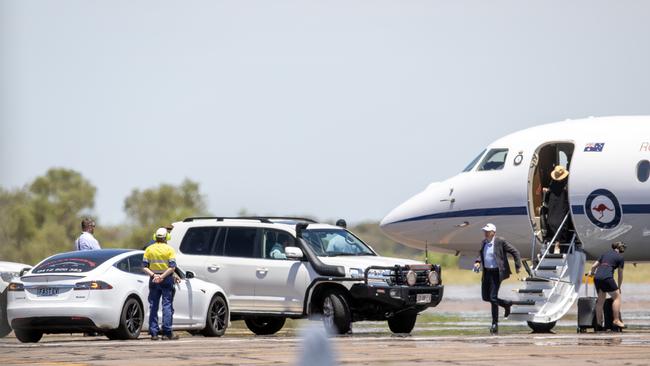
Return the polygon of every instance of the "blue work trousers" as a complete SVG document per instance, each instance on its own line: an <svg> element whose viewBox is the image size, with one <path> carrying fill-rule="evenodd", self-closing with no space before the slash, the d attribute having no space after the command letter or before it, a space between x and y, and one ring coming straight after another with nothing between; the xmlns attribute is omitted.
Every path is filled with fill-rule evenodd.
<svg viewBox="0 0 650 366"><path fill-rule="evenodd" d="M169 275L161 283L155 283L150 280L149 285L149 307L150 311L149 318L149 335L158 335L160 330L159 327L158 311L161 298L162 296L162 313L163 316L162 335L172 335L173 304L173 295L174 283L173 276Z"/></svg>

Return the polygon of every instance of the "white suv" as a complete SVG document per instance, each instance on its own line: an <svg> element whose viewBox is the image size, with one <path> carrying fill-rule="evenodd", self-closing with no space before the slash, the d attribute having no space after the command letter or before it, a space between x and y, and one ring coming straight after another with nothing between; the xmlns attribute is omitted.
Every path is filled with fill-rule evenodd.
<svg viewBox="0 0 650 366"><path fill-rule="evenodd" d="M351 322L365 320L387 320L391 330L396 333L409 333L413 329L418 313L429 307L436 306L441 300L443 293L439 266L404 259L381 257L352 233L341 227L319 223L303 218L251 217L228 218L224 217L191 218L175 223L169 243L177 252L177 262L180 267L195 273L197 277L217 284L222 287L229 298L232 320L244 320L251 331L257 334L273 334L282 328L286 318L321 317L331 331L342 335L351 330Z"/></svg>

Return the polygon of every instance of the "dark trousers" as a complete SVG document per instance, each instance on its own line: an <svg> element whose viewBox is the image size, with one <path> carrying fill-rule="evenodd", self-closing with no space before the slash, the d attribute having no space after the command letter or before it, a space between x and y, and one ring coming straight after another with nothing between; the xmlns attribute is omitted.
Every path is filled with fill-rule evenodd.
<svg viewBox="0 0 650 366"><path fill-rule="evenodd" d="M149 335L158 335L160 330L159 326L158 311L162 297L162 317L163 319L162 334L167 335L172 335L173 303L173 298L172 293L174 289L174 281L172 276L168 276L160 283L149 282L149 297L148 297L150 309L149 320Z"/></svg>
<svg viewBox="0 0 650 366"><path fill-rule="evenodd" d="M482 299L487 302L491 302L492 324L498 324L498 306L506 307L511 305L511 301L500 299L498 298L498 294L501 282L498 269L484 268L481 288L482 292Z"/></svg>

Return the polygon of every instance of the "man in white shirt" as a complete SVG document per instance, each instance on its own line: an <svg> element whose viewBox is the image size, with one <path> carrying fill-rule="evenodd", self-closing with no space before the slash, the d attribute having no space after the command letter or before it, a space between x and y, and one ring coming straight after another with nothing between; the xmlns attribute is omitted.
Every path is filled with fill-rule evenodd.
<svg viewBox="0 0 650 366"><path fill-rule="evenodd" d="M510 266L508 262L507 254L509 254L514 258L516 272L519 273L522 264L520 254L516 248L500 237L496 237L496 226L488 222L482 229L484 233L484 239L477 259L474 267L476 272L480 271L481 266L483 270L481 291L483 300L491 303L492 323L490 330L491 334L498 334L498 306L504 307L505 311L504 317L508 318L512 304L510 300L498 298L501 282L509 277L511 273Z"/></svg>
<svg viewBox="0 0 650 366"><path fill-rule="evenodd" d="M93 235L95 226L95 222L91 219L87 218L84 218L81 223L82 233L76 240L74 244L74 250L81 251L86 250L90 250L101 249L100 245L96 238Z"/></svg>

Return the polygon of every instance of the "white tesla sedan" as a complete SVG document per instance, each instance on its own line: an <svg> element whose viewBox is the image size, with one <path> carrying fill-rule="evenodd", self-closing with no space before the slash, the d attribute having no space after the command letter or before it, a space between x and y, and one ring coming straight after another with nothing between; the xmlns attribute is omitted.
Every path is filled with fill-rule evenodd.
<svg viewBox="0 0 650 366"><path fill-rule="evenodd" d="M148 292L149 278L142 270L143 250L105 249L101 250L66 252L52 256L42 261L18 280L11 282L8 288L7 316L16 336L22 342L38 342L44 333L100 332L112 339L136 339L142 330L148 330ZM184 330L209 336L222 336L229 324L229 304L226 295L220 286L195 278L193 273L176 270L182 281L175 286L173 330Z"/></svg>

